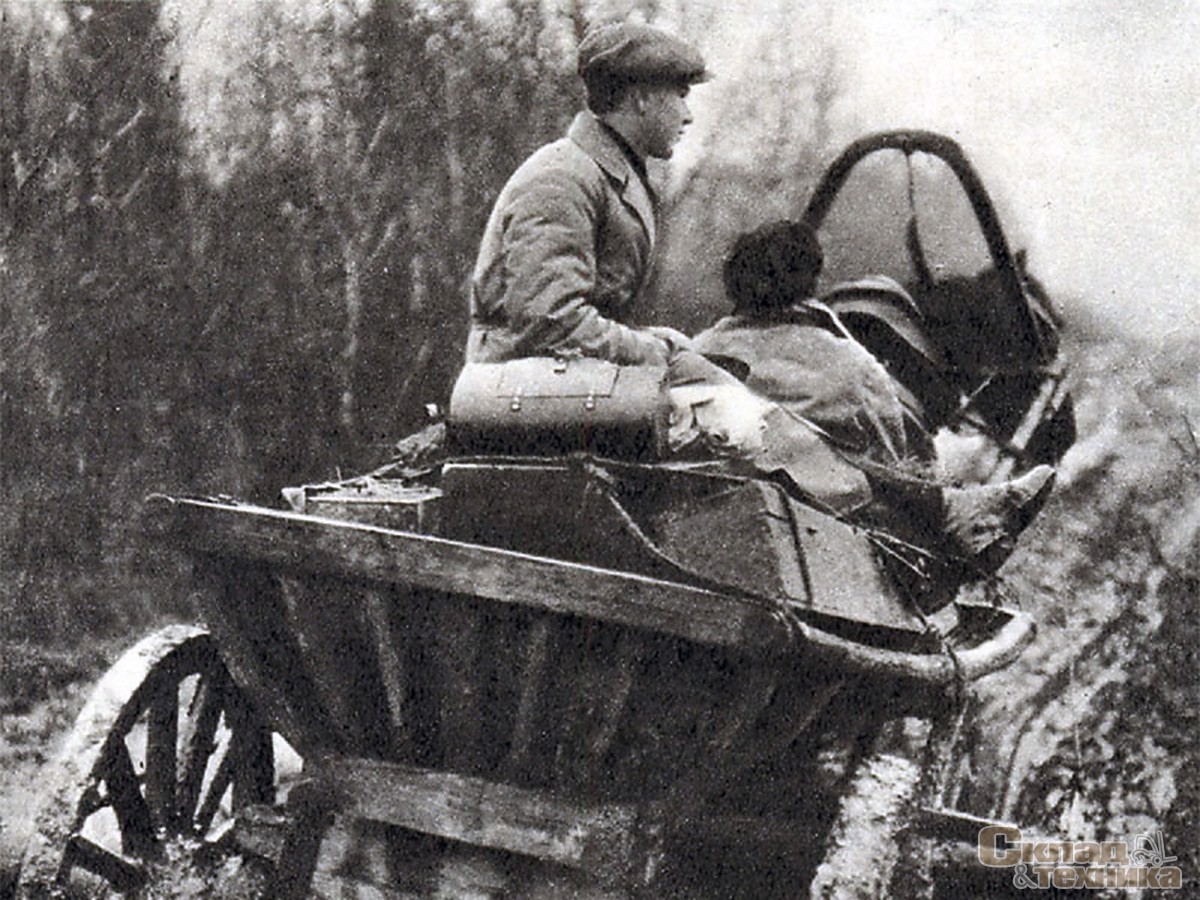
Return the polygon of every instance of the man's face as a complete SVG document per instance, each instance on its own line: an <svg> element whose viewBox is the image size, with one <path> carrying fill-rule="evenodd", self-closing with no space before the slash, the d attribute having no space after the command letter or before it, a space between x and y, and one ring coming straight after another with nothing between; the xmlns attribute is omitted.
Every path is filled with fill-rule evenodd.
<svg viewBox="0 0 1200 900"><path fill-rule="evenodd" d="M649 85L639 88L640 96L641 133L639 137L640 148L647 156L665 160L672 156L674 147L681 137L686 126L692 122L692 116L686 100L689 90L688 85Z"/></svg>

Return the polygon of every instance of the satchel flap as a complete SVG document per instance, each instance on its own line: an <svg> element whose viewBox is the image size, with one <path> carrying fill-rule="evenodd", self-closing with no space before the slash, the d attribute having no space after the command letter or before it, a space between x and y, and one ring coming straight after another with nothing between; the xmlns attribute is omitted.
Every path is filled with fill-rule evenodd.
<svg viewBox="0 0 1200 900"><path fill-rule="evenodd" d="M540 357L506 361L496 366L495 396L537 398L587 398L612 397L620 371L619 365L609 361L587 358L564 360Z"/></svg>

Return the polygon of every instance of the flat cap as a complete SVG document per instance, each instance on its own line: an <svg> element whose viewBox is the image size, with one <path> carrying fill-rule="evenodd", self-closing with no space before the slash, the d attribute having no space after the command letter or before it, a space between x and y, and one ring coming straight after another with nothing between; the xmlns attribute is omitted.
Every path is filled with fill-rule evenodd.
<svg viewBox="0 0 1200 900"><path fill-rule="evenodd" d="M589 29L578 47L578 70L581 77L606 76L637 81L660 81L692 84L705 81L709 78L703 58L695 48L680 39L650 26L632 23L617 23Z"/></svg>

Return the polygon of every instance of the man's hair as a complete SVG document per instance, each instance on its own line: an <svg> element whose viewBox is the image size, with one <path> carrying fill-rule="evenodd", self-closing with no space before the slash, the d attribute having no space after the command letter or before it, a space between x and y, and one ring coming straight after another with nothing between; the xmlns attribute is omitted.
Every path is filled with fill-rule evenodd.
<svg viewBox="0 0 1200 900"><path fill-rule="evenodd" d="M634 83L629 78L612 76L606 72L593 73L584 76L587 106L594 114L603 115L618 108Z"/></svg>
<svg viewBox="0 0 1200 900"><path fill-rule="evenodd" d="M823 252L815 231L808 225L788 220L767 223L738 237L726 259L723 273L726 290L733 302L735 313L754 313L787 306L811 295L823 266Z"/></svg>
<svg viewBox="0 0 1200 900"><path fill-rule="evenodd" d="M655 87L662 86L679 88L689 86L688 82L682 79L662 78L633 78L611 74L606 72L588 73L583 78L586 90L586 100L588 108L597 115L602 115L616 110L630 92L639 87Z"/></svg>

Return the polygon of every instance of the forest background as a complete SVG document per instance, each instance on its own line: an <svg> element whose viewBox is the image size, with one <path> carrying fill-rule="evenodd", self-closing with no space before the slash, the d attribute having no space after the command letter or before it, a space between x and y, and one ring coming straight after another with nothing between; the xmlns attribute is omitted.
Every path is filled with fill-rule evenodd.
<svg viewBox="0 0 1200 900"><path fill-rule="evenodd" d="M587 23L634 16L677 30L702 46L718 78L693 92L696 120L670 167L656 168L665 224L646 319L693 330L722 312L718 264L733 234L771 218L798 214L824 163L848 140L879 126L933 126L961 140L994 190L1010 229L1061 302L1076 360L1082 439L1060 474L1061 491L1034 543L1053 558L1017 558L1008 582L1043 619L1043 635L1013 685L982 687L980 723L992 720L996 770L975 787L975 812L1001 811L1115 834L1166 823L1169 839L1199 849L1197 767L1185 764L1196 722L1198 496L1196 315L1200 76L1192 59L1200 18L1189 3L1061 5L1031 20L1024 4L760 1L743 5L682 0L260 0L63 3L56 0L0 0L0 690L4 711L21 710L104 663L100 637L119 641L163 619L191 615L185 571L137 539L140 501L153 491L223 494L274 503L280 487L359 471L384 460L395 440L426 422L426 404L444 402L459 365L466 323L465 283L488 209L509 173L536 146L559 135L582 102L573 50Z"/></svg>

